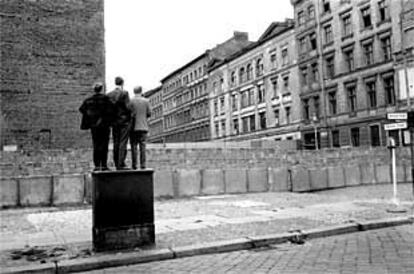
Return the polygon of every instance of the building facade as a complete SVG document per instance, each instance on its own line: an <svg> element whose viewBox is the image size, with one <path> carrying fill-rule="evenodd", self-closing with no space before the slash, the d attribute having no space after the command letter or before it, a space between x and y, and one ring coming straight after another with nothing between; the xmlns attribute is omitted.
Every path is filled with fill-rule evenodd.
<svg viewBox="0 0 414 274"><path fill-rule="evenodd" d="M393 136L401 143L403 134L399 130L385 132L383 125L387 123L386 114L400 110L405 103L399 93L395 68L395 53L401 50L401 30L400 25L401 1L379 0L292 0L295 15L297 47L302 113L302 139L305 146L312 147L331 147L368 145L373 146L386 145L386 136Z"/></svg>
<svg viewBox="0 0 414 274"><path fill-rule="evenodd" d="M104 0L64 1L44 0L40 1L20 0L1 0L0 5L0 146L5 149L37 149L91 147L89 132L80 130L80 114L78 109L84 99L92 94L93 82L105 80L104 19Z"/></svg>
<svg viewBox="0 0 414 274"><path fill-rule="evenodd" d="M235 32L233 37L227 41L207 51L167 76L161 80L162 86L163 109L164 121L163 134L165 142L184 142L210 140L210 126L208 96L207 86L208 78L208 67L230 55L240 50L250 44L247 33L239 32Z"/></svg>
<svg viewBox="0 0 414 274"><path fill-rule="evenodd" d="M290 139L300 139L299 131L300 113L297 80L297 67L295 47L294 20L286 20L286 22L280 22L272 23L259 40L223 61L210 68L208 89L209 91L211 134L212 139L235 140L269 138L277 140Z"/></svg>
<svg viewBox="0 0 414 274"><path fill-rule="evenodd" d="M148 141L152 143L160 143L164 142L163 131L164 133L163 127L164 123L163 114L163 103L162 90L162 86L158 86L160 87L145 92L144 96L149 99L149 101L151 108L151 115L148 120L149 128Z"/></svg>

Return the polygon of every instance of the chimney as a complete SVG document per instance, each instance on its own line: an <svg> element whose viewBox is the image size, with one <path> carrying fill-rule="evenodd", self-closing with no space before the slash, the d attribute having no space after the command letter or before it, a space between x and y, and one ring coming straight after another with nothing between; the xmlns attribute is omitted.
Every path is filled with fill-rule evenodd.
<svg viewBox="0 0 414 274"><path fill-rule="evenodd" d="M233 36L236 41L248 41L248 33L246 32L234 31L234 35Z"/></svg>

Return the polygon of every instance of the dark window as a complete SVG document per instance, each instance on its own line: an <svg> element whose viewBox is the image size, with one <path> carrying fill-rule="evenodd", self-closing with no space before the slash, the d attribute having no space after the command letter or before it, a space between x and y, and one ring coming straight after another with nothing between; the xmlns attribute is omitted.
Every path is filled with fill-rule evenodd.
<svg viewBox="0 0 414 274"><path fill-rule="evenodd" d="M286 107L285 109L286 119L286 123L289 124L291 119L290 116L291 118L291 112L290 107Z"/></svg>
<svg viewBox="0 0 414 274"><path fill-rule="evenodd" d="M395 141L396 146L399 146L400 144L400 130L391 130L387 132L389 137L394 139Z"/></svg>
<svg viewBox="0 0 414 274"><path fill-rule="evenodd" d="M350 72L354 70L354 53L353 49L346 49L348 50L344 51L345 62L347 67L347 71Z"/></svg>
<svg viewBox="0 0 414 274"><path fill-rule="evenodd" d="M355 147L358 147L360 144L360 133L359 128L351 128L351 145Z"/></svg>
<svg viewBox="0 0 414 274"><path fill-rule="evenodd" d="M264 85L258 85L258 102L261 103L265 101L265 90Z"/></svg>
<svg viewBox="0 0 414 274"><path fill-rule="evenodd" d="M304 99L302 100L303 112L303 119L305 120L309 120L310 118L309 103L309 99Z"/></svg>
<svg viewBox="0 0 414 274"><path fill-rule="evenodd" d="M307 85L307 67L303 67L305 68L301 68L301 75L302 81L302 85Z"/></svg>
<svg viewBox="0 0 414 274"><path fill-rule="evenodd" d="M218 114L218 104L217 100L214 100L214 115L217 116Z"/></svg>
<svg viewBox="0 0 414 274"><path fill-rule="evenodd" d="M221 124L222 132L222 136L225 136L226 134L226 126L225 121L222 121Z"/></svg>
<svg viewBox="0 0 414 274"><path fill-rule="evenodd" d="M252 89L249 89L248 94L249 94L248 103L249 106L252 105L256 104L255 103L254 92L254 88L250 88Z"/></svg>
<svg viewBox="0 0 414 274"><path fill-rule="evenodd" d="M239 134L239 126L238 119L234 119L233 122L233 134Z"/></svg>
<svg viewBox="0 0 414 274"><path fill-rule="evenodd" d="M232 110L235 111L237 110L237 94L233 94L232 97Z"/></svg>
<svg viewBox="0 0 414 274"><path fill-rule="evenodd" d="M326 13L331 11L330 4L329 0L323 0L323 12Z"/></svg>
<svg viewBox="0 0 414 274"><path fill-rule="evenodd" d="M371 41L370 43L364 44L363 47L365 63L367 65L371 65L373 62L373 44Z"/></svg>
<svg viewBox="0 0 414 274"><path fill-rule="evenodd" d="M314 19L315 17L315 10L313 5L312 5L308 7L308 15L309 19Z"/></svg>
<svg viewBox="0 0 414 274"><path fill-rule="evenodd" d="M224 107L224 101L225 103L224 98L225 97L220 97L220 112L223 113L224 113L225 108Z"/></svg>
<svg viewBox="0 0 414 274"><path fill-rule="evenodd" d="M371 16L370 9L368 6L367 8L361 9L361 13L363 21L363 27L366 28L371 27L372 23L371 20Z"/></svg>
<svg viewBox="0 0 414 274"><path fill-rule="evenodd" d="M310 40L310 44L311 50L316 50L317 48L317 42L316 35L315 33L311 33L309 36Z"/></svg>
<svg viewBox="0 0 414 274"><path fill-rule="evenodd" d="M232 86L235 85L236 81L236 73L234 70L231 74L231 80L230 81Z"/></svg>
<svg viewBox="0 0 414 274"><path fill-rule="evenodd" d="M380 22L384 21L388 19L388 6L386 4L385 0L378 2L379 14L379 20Z"/></svg>
<svg viewBox="0 0 414 274"><path fill-rule="evenodd" d="M299 11L298 14L298 25L300 26L304 24L305 22L305 15L304 11Z"/></svg>
<svg viewBox="0 0 414 274"><path fill-rule="evenodd" d="M264 68L263 63L263 62L262 58L259 58L256 62L256 76L259 76L263 75Z"/></svg>
<svg viewBox="0 0 414 274"><path fill-rule="evenodd" d="M247 67L246 79L248 80L252 79L252 70L253 72L251 64L248 64Z"/></svg>
<svg viewBox="0 0 414 274"><path fill-rule="evenodd" d="M331 132L332 136L332 147L340 147L340 139L339 130L334 130Z"/></svg>
<svg viewBox="0 0 414 274"><path fill-rule="evenodd" d="M347 87L348 106L348 111L351 112L355 112L356 110L357 105L356 90L355 86L349 86L351 87Z"/></svg>
<svg viewBox="0 0 414 274"><path fill-rule="evenodd" d="M245 69L243 66L241 69L240 67L239 74L239 83L243 83L244 81L245 73Z"/></svg>
<svg viewBox="0 0 414 274"><path fill-rule="evenodd" d="M250 117L249 115L250 125L250 131L254 131L256 130L255 123L255 115L251 115Z"/></svg>
<svg viewBox="0 0 414 274"><path fill-rule="evenodd" d="M314 116L317 118L321 117L320 116L320 103L319 96L315 96L314 98L313 96L314 108Z"/></svg>
<svg viewBox="0 0 414 274"><path fill-rule="evenodd" d="M343 28L343 35L346 36L352 34L352 28L351 15L349 14L343 17L342 16Z"/></svg>
<svg viewBox="0 0 414 274"><path fill-rule="evenodd" d="M368 101L368 107L371 108L375 108L377 105L376 91L376 87L375 82L370 82L366 84L367 93Z"/></svg>
<svg viewBox="0 0 414 274"><path fill-rule="evenodd" d="M377 125L373 125L375 126L370 126L371 138L371 145L374 146L379 146L381 145L380 141L380 137L379 126Z"/></svg>
<svg viewBox="0 0 414 274"><path fill-rule="evenodd" d="M244 117L242 118L243 132L247 132L249 131L248 122L248 117Z"/></svg>
<svg viewBox="0 0 414 274"><path fill-rule="evenodd" d="M216 121L215 126L215 131L216 137L219 137L219 125Z"/></svg>
<svg viewBox="0 0 414 274"><path fill-rule="evenodd" d="M326 67L327 77L328 79L332 79L335 75L335 71L334 56L328 56L330 57L326 57L325 61L326 63Z"/></svg>
<svg viewBox="0 0 414 274"><path fill-rule="evenodd" d="M260 124L260 128L262 129L266 129L266 113L264 112L260 112L262 113L259 113Z"/></svg>
<svg viewBox="0 0 414 274"><path fill-rule="evenodd" d="M288 63L288 51L287 49L283 49L282 52L282 65L287 65Z"/></svg>
<svg viewBox="0 0 414 274"><path fill-rule="evenodd" d="M394 105L395 103L395 95L394 84L394 80L392 76L390 77L383 78L383 82L385 94L386 104L389 105Z"/></svg>
<svg viewBox="0 0 414 274"><path fill-rule="evenodd" d="M286 89L288 89L289 85L289 78L290 77L286 76L284 77L283 78L283 82L285 90Z"/></svg>
<svg viewBox="0 0 414 274"><path fill-rule="evenodd" d="M332 27L329 23L329 25L324 26L324 32L325 40L325 44L329 43L333 41L332 31Z"/></svg>
<svg viewBox="0 0 414 274"><path fill-rule="evenodd" d="M389 36L381 39L381 46L382 50L383 58L384 61L388 61L391 60L391 53L392 55L391 44L390 38Z"/></svg>
<svg viewBox="0 0 414 274"><path fill-rule="evenodd" d="M273 91L273 98L276 98L278 94L278 79L276 78L271 80Z"/></svg>
<svg viewBox="0 0 414 274"><path fill-rule="evenodd" d="M319 80L319 74L318 63L314 63L311 65L312 77L312 81L314 82L318 82Z"/></svg>
<svg viewBox="0 0 414 274"><path fill-rule="evenodd" d="M330 113L331 115L335 115L337 112L337 103L336 92L334 91L328 93L329 101L329 107Z"/></svg>
<svg viewBox="0 0 414 274"><path fill-rule="evenodd" d="M279 125L279 109L275 109L274 111L275 121L275 126Z"/></svg>

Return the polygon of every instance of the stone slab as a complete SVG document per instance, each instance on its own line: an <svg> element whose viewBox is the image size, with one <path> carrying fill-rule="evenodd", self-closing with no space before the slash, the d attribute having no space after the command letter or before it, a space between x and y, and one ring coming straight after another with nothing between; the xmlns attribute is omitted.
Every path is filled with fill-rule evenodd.
<svg viewBox="0 0 414 274"><path fill-rule="evenodd" d="M311 189L309 172L307 169L303 168L295 168L291 170L292 174L292 191L295 192L303 192L310 191Z"/></svg>
<svg viewBox="0 0 414 274"><path fill-rule="evenodd" d="M161 171L156 171L154 174L154 197L159 198L170 198L174 197L173 182L173 175L174 177L173 171L169 170L159 170Z"/></svg>
<svg viewBox="0 0 414 274"><path fill-rule="evenodd" d="M201 191L201 177L200 170L196 169L179 169L176 174L177 178L178 194L179 197L186 197L191 196L200 195Z"/></svg>
<svg viewBox="0 0 414 274"><path fill-rule="evenodd" d="M310 169L309 172L310 176L310 180L311 190L323 190L328 188L328 178L327 169L325 168L319 168L317 169Z"/></svg>
<svg viewBox="0 0 414 274"><path fill-rule="evenodd" d="M374 164L362 164L360 165L362 180L361 184L376 184L376 179L375 168Z"/></svg>
<svg viewBox="0 0 414 274"><path fill-rule="evenodd" d="M19 193L20 201L20 205L25 206L33 206L50 205L52 201L52 176L31 176L29 177L23 177L19 178L20 188L20 195Z"/></svg>
<svg viewBox="0 0 414 274"><path fill-rule="evenodd" d="M248 192L267 192L269 188L268 179L268 172L267 168L251 168L247 170L248 186Z"/></svg>
<svg viewBox="0 0 414 274"><path fill-rule="evenodd" d="M247 173L245 169L227 169L224 171L225 177L225 185L226 193L246 193L247 191Z"/></svg>
<svg viewBox="0 0 414 274"><path fill-rule="evenodd" d="M18 180L15 178L3 178L5 179L0 179L0 207L13 207L18 205L19 194L18 193Z"/></svg>
<svg viewBox="0 0 414 274"><path fill-rule="evenodd" d="M224 171L221 169L204 169L206 170L202 170L202 188L201 190L202 194L209 195L221 194L224 193L225 189L224 180Z"/></svg>
<svg viewBox="0 0 414 274"><path fill-rule="evenodd" d="M345 186L345 182L344 171L342 167L336 166L338 167L328 167L328 187L331 188L338 188L343 187Z"/></svg>
<svg viewBox="0 0 414 274"><path fill-rule="evenodd" d="M85 191L85 184L84 175L77 174L79 175L61 175L53 177L53 205L74 204L79 204L83 203Z"/></svg>
<svg viewBox="0 0 414 274"><path fill-rule="evenodd" d="M376 168L376 174L377 182L380 183L391 183L391 180L390 169L389 165L377 165Z"/></svg>
<svg viewBox="0 0 414 274"><path fill-rule="evenodd" d="M345 174L345 178L346 186L353 186L360 185L361 183L361 176L360 167L358 166L345 166L344 168Z"/></svg>
<svg viewBox="0 0 414 274"><path fill-rule="evenodd" d="M272 168L269 172L269 176L271 177L270 184L270 191L277 192L289 191L290 189L289 176L290 178L289 172L287 168Z"/></svg>

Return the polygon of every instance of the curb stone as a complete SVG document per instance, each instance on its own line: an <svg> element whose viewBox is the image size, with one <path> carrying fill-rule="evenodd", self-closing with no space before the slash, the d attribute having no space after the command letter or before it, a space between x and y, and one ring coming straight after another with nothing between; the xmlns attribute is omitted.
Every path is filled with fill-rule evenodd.
<svg viewBox="0 0 414 274"><path fill-rule="evenodd" d="M88 271L112 267L116 267L149 262L207 254L227 252L261 247L276 244L284 243L297 237L303 237L307 239L313 239L343 234L409 224L414 224L414 217L408 216L404 217L392 218L368 221L355 222L318 228L295 232L246 237L232 240L228 240L209 243L170 248L171 249L148 250L137 252L110 254L81 259L62 261L58 262L56 266L50 263L39 265L31 265L23 267L15 267L2 269L2 273L16 274L31 273L66 273Z"/></svg>

